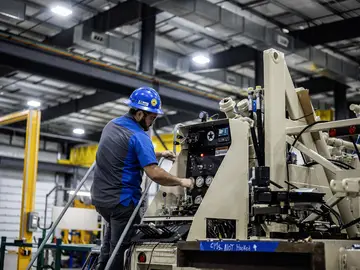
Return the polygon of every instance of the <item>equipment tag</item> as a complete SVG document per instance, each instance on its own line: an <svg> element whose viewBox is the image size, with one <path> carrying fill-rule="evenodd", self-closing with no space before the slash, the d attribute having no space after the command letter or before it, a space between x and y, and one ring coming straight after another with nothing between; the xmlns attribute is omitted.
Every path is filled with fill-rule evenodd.
<svg viewBox="0 0 360 270"><path fill-rule="evenodd" d="M200 241L200 251L213 251L234 252L275 252L280 242L264 241Z"/></svg>
<svg viewBox="0 0 360 270"><path fill-rule="evenodd" d="M221 156L226 155L227 151L228 151L229 147L225 146L227 147L219 147L215 149L215 156Z"/></svg>

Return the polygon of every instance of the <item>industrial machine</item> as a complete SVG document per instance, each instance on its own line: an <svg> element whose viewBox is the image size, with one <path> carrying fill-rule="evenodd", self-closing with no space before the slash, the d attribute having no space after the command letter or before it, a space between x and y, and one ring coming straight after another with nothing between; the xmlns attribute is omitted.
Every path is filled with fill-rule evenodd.
<svg viewBox="0 0 360 270"><path fill-rule="evenodd" d="M218 105L227 118L211 121L203 114L201 123L186 126L178 124L174 131L174 151L178 145L182 148L170 172L176 176L193 178L196 186L191 190L175 187L161 187L142 218L142 223L136 225L138 230L126 255L126 268L134 270L198 268L223 269L294 269L333 270L360 269L359 197L360 191L360 146L353 136L360 135L360 106L354 104L350 108L358 118L328 122L317 120L307 89L295 88L285 62L284 54L274 49L264 50L264 87L249 88L248 98L237 103L230 98L222 99ZM94 167L93 163L56 219L28 265L29 270L46 246L47 242ZM109 260L106 269L110 266L140 208L140 203L136 207ZM91 253L82 269L91 269L99 252L98 248ZM148 185L139 201L143 202L150 186Z"/></svg>
<svg viewBox="0 0 360 270"><path fill-rule="evenodd" d="M317 121L307 89L295 89L282 53L274 49L264 50L264 87L250 88L248 98L236 104L230 97L219 102L220 110L226 114L226 118L186 126L178 125L175 130L176 143L182 147L170 173L183 177L193 177L196 186L190 191L175 187L161 187L145 214L127 256L128 270L179 269L183 267L206 268L257 268L338 269L360 269L359 199L360 185L359 147L353 137L360 133L360 118L331 122ZM360 107L351 106L359 117Z"/></svg>

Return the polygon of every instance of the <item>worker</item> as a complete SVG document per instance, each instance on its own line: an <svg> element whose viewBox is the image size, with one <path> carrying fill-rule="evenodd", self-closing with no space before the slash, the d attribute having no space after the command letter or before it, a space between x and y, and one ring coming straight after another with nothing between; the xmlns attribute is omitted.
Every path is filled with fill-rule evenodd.
<svg viewBox="0 0 360 270"><path fill-rule="evenodd" d="M92 202L98 212L107 222L106 229L96 270L105 269L106 264L120 237L141 196L141 187L143 170L150 179L163 186L179 186L192 189L194 184L192 179L180 178L170 174L158 166L158 159L162 157L171 159L175 159L174 153L170 151L155 153L151 139L146 132L151 127L158 115L162 114L160 95L153 89L146 86L135 90L125 102L130 108L126 115L112 120L103 129L96 156L96 165L94 171L94 178L91 190ZM123 269L124 251L129 247L124 243L117 254L111 268L118 270ZM131 227L123 243L129 242L135 231ZM138 224L140 220L139 214L135 219L134 224Z"/></svg>

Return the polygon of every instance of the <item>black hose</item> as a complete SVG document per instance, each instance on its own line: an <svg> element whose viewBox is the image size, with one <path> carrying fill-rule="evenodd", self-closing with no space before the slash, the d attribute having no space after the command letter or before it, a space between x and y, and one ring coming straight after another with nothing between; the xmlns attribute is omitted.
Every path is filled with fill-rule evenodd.
<svg viewBox="0 0 360 270"><path fill-rule="evenodd" d="M321 123L325 123L329 121L316 121L318 122L314 122L310 124L304 128L303 129L298 135L294 141L292 145L293 148L294 146L298 140L299 140L301 136L306 130L315 125Z"/></svg>
<svg viewBox="0 0 360 270"><path fill-rule="evenodd" d="M256 128L252 127L250 128L251 134L251 135L255 151L255 152L258 162L260 162L259 159L260 161L261 156L259 147L256 134L255 129Z"/></svg>
<svg viewBox="0 0 360 270"><path fill-rule="evenodd" d="M341 229L345 229L354 225L358 223L360 223L360 216L359 218L355 219L352 221L342 226Z"/></svg>
<svg viewBox="0 0 360 270"><path fill-rule="evenodd" d="M335 165L341 168L346 170L351 169L356 169L350 165L347 164L343 162L338 160L328 159L327 160L331 162ZM306 164L304 165L307 167L311 167L311 166L319 164L318 162L314 161Z"/></svg>
<svg viewBox="0 0 360 270"><path fill-rule="evenodd" d="M280 189L283 189L283 187L275 182L271 180L269 182L276 187Z"/></svg>
<svg viewBox="0 0 360 270"><path fill-rule="evenodd" d="M336 212L333 208L328 205L324 203L322 206L329 210L336 218L339 224L340 228L344 227L343 226L343 222L342 222L340 214Z"/></svg>
<svg viewBox="0 0 360 270"><path fill-rule="evenodd" d="M264 143L263 124L262 120L261 101L261 92L258 93L259 97L257 99L257 105L256 103L257 109L256 108L257 122L258 140L258 141L260 153L260 158L258 159L259 165L260 166L265 166L265 150Z"/></svg>

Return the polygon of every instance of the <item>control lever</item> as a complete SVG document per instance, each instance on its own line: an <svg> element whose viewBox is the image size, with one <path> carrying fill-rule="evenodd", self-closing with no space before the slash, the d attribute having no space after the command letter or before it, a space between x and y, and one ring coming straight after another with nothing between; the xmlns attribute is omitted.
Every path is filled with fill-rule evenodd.
<svg viewBox="0 0 360 270"><path fill-rule="evenodd" d="M162 194L164 202L162 209L163 209L163 215L165 215L169 214L169 212L166 205L167 205L166 199L167 195L166 191L165 193L164 191Z"/></svg>

